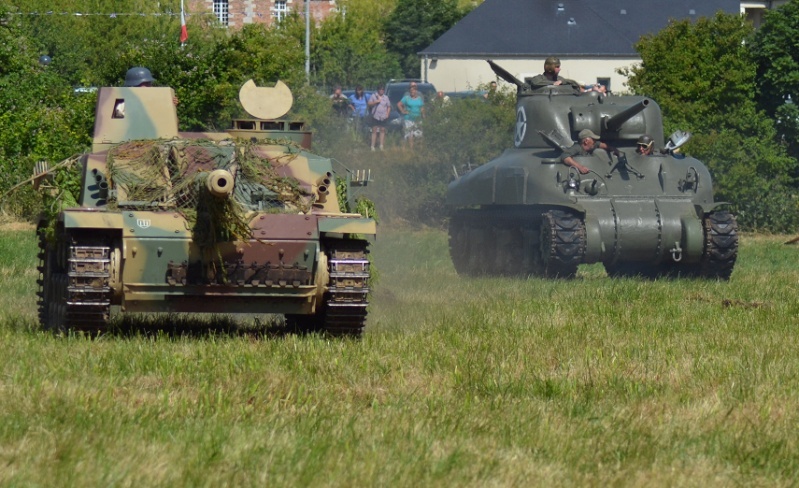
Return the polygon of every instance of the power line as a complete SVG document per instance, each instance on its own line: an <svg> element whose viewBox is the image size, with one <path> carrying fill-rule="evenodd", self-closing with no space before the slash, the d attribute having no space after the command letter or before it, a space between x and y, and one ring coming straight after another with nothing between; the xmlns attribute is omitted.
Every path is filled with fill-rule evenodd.
<svg viewBox="0 0 799 488"><path fill-rule="evenodd" d="M137 16L141 17L152 16L179 17L181 12L155 12L151 13L119 12L105 13L71 12L59 12L49 11L47 12L7 12L7 15L34 16L53 16L57 15L82 17L87 16L97 16L115 18L122 16ZM210 15L215 16L216 14L209 12L199 12L191 14L186 13L187 18L193 15Z"/></svg>

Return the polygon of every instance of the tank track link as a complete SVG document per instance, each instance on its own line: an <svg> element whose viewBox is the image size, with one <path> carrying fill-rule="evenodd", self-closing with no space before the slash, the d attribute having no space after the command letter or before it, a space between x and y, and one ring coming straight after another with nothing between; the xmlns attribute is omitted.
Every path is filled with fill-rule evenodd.
<svg viewBox="0 0 799 488"><path fill-rule="evenodd" d="M702 259L700 275L705 278L713 278L723 280L729 280L737 259L738 245L737 223L735 217L727 211L710 212L703 221L705 240L705 247Z"/></svg>
<svg viewBox="0 0 799 488"><path fill-rule="evenodd" d="M43 329L58 332L73 330L92 332L97 332L106 327L109 321L112 290L109 285L110 277L110 261L111 247L93 242L78 242L66 233L60 233L55 243L48 243L44 232L40 229L39 236L39 300L39 314L40 324Z"/></svg>
<svg viewBox="0 0 799 488"><path fill-rule="evenodd" d="M580 216L567 211L553 210L543 213L542 218L540 243L541 249L541 256L544 275L548 277L571 278L575 276L579 265L583 260L586 248L586 231L584 222Z"/></svg>
<svg viewBox="0 0 799 488"><path fill-rule="evenodd" d="M287 315L286 320L290 327L303 332L323 331L333 336L361 337L366 323L370 273L370 263L367 257L368 242L360 240L343 240L327 243L327 251L329 280L324 301L315 315Z"/></svg>

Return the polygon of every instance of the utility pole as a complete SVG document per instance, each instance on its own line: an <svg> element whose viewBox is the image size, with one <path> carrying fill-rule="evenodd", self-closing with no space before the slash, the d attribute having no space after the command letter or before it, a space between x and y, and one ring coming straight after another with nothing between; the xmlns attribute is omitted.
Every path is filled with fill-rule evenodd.
<svg viewBox="0 0 799 488"><path fill-rule="evenodd" d="M310 81L310 0L305 0L306 11L305 13L306 27L305 50L305 55L306 59L305 64L306 77L306 81L309 85Z"/></svg>

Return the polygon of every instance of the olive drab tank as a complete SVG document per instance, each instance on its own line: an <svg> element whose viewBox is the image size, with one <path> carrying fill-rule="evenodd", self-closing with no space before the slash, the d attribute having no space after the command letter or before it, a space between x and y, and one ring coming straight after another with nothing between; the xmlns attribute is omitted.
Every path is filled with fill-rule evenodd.
<svg viewBox="0 0 799 488"><path fill-rule="evenodd" d="M39 224L40 247L39 314L43 329L103 331L116 312L129 312L285 314L289 326L346 335L360 335L365 325L370 273L366 238L376 235L375 220L340 210L341 189L367 184L354 178L352 172L310 152L311 136L302 123L280 119L291 107L293 98L287 86L279 81L274 88L258 87L250 80L238 93L243 107L253 118L233 121L233 128L225 132L191 133L179 132L172 89L161 87L111 87L99 89L92 152L74 159L81 176L81 191L76 204L44 215ZM40 169L38 187L47 192L46 176Z"/></svg>
<svg viewBox="0 0 799 488"><path fill-rule="evenodd" d="M711 178L705 164L678 151L690 135L678 131L665 142L660 109L654 100L640 96L609 96L596 92L578 93L570 86L531 87L489 60L496 74L518 87L514 146L493 160L457 178L448 186L447 203L452 210L449 228L450 253L457 272L469 275L535 275L551 277L574 277L579 264L602 262L609 275L674 275L729 279L737 257L738 241L736 219L713 199ZM598 134L603 142L619 150L619 157L597 148L591 155L574 157L576 161L590 170L586 175L561 162L562 150L569 147L584 128ZM636 140L647 133L659 150L648 156L636 152Z"/></svg>

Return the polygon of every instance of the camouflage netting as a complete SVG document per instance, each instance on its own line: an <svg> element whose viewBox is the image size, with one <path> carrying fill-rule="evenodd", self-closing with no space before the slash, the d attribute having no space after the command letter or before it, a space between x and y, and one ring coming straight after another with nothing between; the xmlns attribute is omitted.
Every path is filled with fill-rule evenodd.
<svg viewBox="0 0 799 488"><path fill-rule="evenodd" d="M283 164L297 157L299 150L271 159L258 145L269 145L269 141L250 142L242 140L213 141L209 140L144 140L124 143L109 151L107 163L112 187L117 191L109 197L109 206L119 208L147 206L150 210L177 210L185 216L192 226L195 241L204 244L250 236L248 212L259 211L296 213L309 211L312 202L311 195L301 187L296 179L280 176L272 163ZM233 198L215 197L205 186L211 172L219 169L226 170L235 178Z"/></svg>

